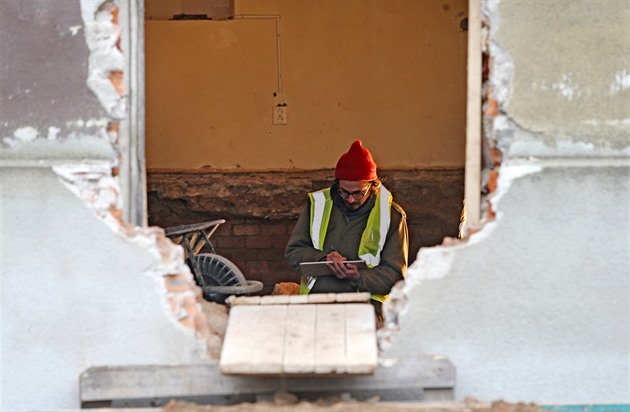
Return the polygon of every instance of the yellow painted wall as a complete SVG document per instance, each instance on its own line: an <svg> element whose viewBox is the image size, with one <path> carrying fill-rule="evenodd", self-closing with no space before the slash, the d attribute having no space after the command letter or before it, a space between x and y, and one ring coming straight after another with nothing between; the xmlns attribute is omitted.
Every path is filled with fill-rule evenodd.
<svg viewBox="0 0 630 412"><path fill-rule="evenodd" d="M238 18L228 21L146 21L146 151L148 168L193 168L208 167L226 169L331 168L354 139L360 138L373 153L380 168L451 166L463 167L464 163L465 131L466 54L467 34L460 29L460 21L467 16L466 0L236 0L236 15L280 15L281 87L278 77L275 18ZM272 125L273 94L281 88L287 97L287 125Z"/></svg>

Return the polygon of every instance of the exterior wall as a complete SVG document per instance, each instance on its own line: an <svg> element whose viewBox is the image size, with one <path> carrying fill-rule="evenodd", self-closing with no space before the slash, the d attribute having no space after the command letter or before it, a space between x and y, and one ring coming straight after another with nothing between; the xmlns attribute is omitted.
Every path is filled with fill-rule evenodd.
<svg viewBox="0 0 630 412"><path fill-rule="evenodd" d="M181 363L207 358L202 340L195 339L192 330L177 324L167 304L163 277L149 269L158 266L154 251L121 236L96 217L90 208L63 185L58 176L48 168L2 168L2 177L2 329L2 397L0 409L4 411L42 411L75 409L79 407L79 375L90 367L140 364Z"/></svg>
<svg viewBox="0 0 630 412"><path fill-rule="evenodd" d="M353 140L359 138L378 156L379 166L385 169L435 167L464 167L466 54L467 36L461 25L467 14L467 2L463 0L433 1L400 0L392 1L350 1L237 0L235 4L237 18L227 21L146 21L147 168L194 169L203 168L261 170L334 168L338 154L345 152ZM272 125L272 106L287 103L287 125Z"/></svg>
<svg viewBox="0 0 630 412"><path fill-rule="evenodd" d="M385 308L389 327L381 332L381 343L392 353L446 353L458 369L456 395L459 400L471 395L482 400L534 401L542 403L629 403L629 350L629 184L630 88L627 56L630 51L630 2L614 2L603 6L588 1L564 2L485 1L482 5L489 31L490 81L487 91L489 106L495 105L496 111L488 110L486 136L488 147L496 151L492 165L498 178L497 187L488 197L488 217L482 229L463 242L446 242L453 245L421 249L405 284L397 286Z"/></svg>
<svg viewBox="0 0 630 412"><path fill-rule="evenodd" d="M242 172L197 171L153 171L148 175L149 211L149 220L152 225L167 227L213 220L222 218L228 221L215 232L211 240L218 253L233 261L241 270L247 279L262 281L265 286L261 293L266 294L271 292L275 283L299 280L284 258L284 251L290 234L306 202L306 192L328 187L334 179L334 170L265 172L250 173ZM414 261L419 247L439 245L444 237L457 237L459 228L463 197L463 169L446 169L426 170L386 170L381 172L386 186L393 192L395 201L401 205L407 213L410 241L410 262Z"/></svg>
<svg viewBox="0 0 630 412"><path fill-rule="evenodd" d="M95 1L3 0L0 9L0 47L3 56L0 71L0 140L2 291L0 410L6 411L42 411L78 409L79 405L78 383L80 374L92 366L175 363L206 359L206 339L210 333L192 277L183 263L183 251L167 241L159 229L131 227L120 220L121 208L117 172L119 164L118 131L126 114L125 90L121 88L124 63L120 49L119 10L115 3Z"/></svg>

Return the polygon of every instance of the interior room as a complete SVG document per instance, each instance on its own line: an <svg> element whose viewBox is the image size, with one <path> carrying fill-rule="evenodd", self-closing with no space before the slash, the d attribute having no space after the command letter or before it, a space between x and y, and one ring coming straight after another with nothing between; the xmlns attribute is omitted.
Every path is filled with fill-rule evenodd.
<svg viewBox="0 0 630 412"><path fill-rule="evenodd" d="M357 138L372 152L384 184L407 213L410 240L409 263L413 262L420 247L440 244L444 237L457 237L462 216L464 185L466 99L467 2L463 0L427 1L403 0L385 1L265 0L167 1L145 0L146 156L149 224L166 228L220 219L226 220L211 237L217 252L234 263L248 279L264 282L263 294L271 293L276 283L300 279L285 262L284 249L290 233L306 201L307 192L331 185L336 161Z"/></svg>

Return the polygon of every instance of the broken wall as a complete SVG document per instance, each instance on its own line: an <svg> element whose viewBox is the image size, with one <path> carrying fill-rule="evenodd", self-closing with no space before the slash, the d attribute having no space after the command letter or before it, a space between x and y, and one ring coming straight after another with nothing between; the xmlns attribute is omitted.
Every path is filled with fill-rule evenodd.
<svg viewBox="0 0 630 412"><path fill-rule="evenodd" d="M488 210L483 227L464 242L451 241L440 247L421 249L405 284L398 285L386 307L389 329L381 331L382 345L402 358L407 353L443 353L452 360L457 369L456 398L471 396L484 400L534 401L542 403L629 403L629 283L630 101L629 63L630 47L630 2L549 1L545 2L485 1L482 8L490 58L490 80L485 92L498 109L485 118L485 142L498 153L490 164L498 174L497 189L487 196Z"/></svg>
<svg viewBox="0 0 630 412"><path fill-rule="evenodd" d="M359 137L372 152L389 189L408 215L411 261L420 247L439 244L445 236L457 236L463 200L467 2L462 0L441 2L395 1L235 1L235 19L224 21L146 21L147 91L147 146L149 223L164 227L224 218L233 226L222 226L215 234L217 250L234 261L249 279L263 280L266 294L278 282L297 279L283 257L288 235L307 199L306 192L328 186L334 181L332 169L353 140ZM276 103L286 103L287 124L272 124L272 109ZM232 231L237 227L247 227L247 233Z"/></svg>
<svg viewBox="0 0 630 412"><path fill-rule="evenodd" d="M121 27L118 22L131 2L121 2L122 12L114 1L7 1L0 6L0 117L0 138L2 289L0 304L2 308L0 410L63 410L79 408L79 375L89 367L109 365L178 363L208 359L205 340L209 332L199 302L198 291L183 261L183 251L166 240L161 229L132 227L121 221L118 130L126 115L126 93L120 85L125 65L120 48Z"/></svg>

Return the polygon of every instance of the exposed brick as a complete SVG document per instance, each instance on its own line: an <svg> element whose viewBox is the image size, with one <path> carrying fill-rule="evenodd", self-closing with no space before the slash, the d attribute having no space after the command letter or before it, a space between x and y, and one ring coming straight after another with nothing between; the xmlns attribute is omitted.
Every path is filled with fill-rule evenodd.
<svg viewBox="0 0 630 412"><path fill-rule="evenodd" d="M183 300L183 307L189 317L193 318L199 314L201 310L201 307L195 298L191 296L185 296Z"/></svg>
<svg viewBox="0 0 630 412"><path fill-rule="evenodd" d="M292 271L288 263L285 259L280 260L268 261L268 266L269 270L278 271Z"/></svg>
<svg viewBox="0 0 630 412"><path fill-rule="evenodd" d="M497 116L499 112L498 107L498 103L496 99L488 99L486 103L486 109L484 115L487 116Z"/></svg>
<svg viewBox="0 0 630 412"><path fill-rule="evenodd" d="M218 253L235 262L267 261L269 269L284 281L296 276L286 263L283 255L286 243L306 202L305 188L319 189L330 185L333 180L333 169L279 173L265 172L193 171L149 171L147 175L149 221L151 225L166 227L203 222L222 218L228 221L219 227L211 239ZM420 247L438 245L444 237L457 237L464 193L464 169L450 169L381 170L385 185L394 193L394 200L403 207L407 214L410 234L410 264L414 261ZM272 246L268 248L253 248L256 241L250 240L249 246L245 243L248 236L267 237Z"/></svg>
<svg viewBox="0 0 630 412"><path fill-rule="evenodd" d="M271 239L265 236L254 236L250 237L245 237L245 247L255 249L267 249L273 246Z"/></svg>
<svg viewBox="0 0 630 412"><path fill-rule="evenodd" d="M276 224L266 226L263 230L265 234L270 235L285 235L287 232L287 225L284 221L279 223L274 223Z"/></svg>
<svg viewBox="0 0 630 412"><path fill-rule="evenodd" d="M283 251L274 249L242 249L235 252L233 256L236 260L243 261L252 261L263 260L267 261L280 260L284 259Z"/></svg>
<svg viewBox="0 0 630 412"><path fill-rule="evenodd" d="M248 273L256 273L258 274L263 273L267 273L269 270L269 263L266 261L257 261L253 262L247 262L246 266L247 268Z"/></svg>
<svg viewBox="0 0 630 412"><path fill-rule="evenodd" d="M168 275L164 276L164 280L166 288L169 292L182 292L190 290L192 286L191 280L188 276L181 274L175 275Z"/></svg>
<svg viewBox="0 0 630 412"><path fill-rule="evenodd" d="M260 225L256 224L240 224L232 226L232 234L236 236L247 236L258 235L260 232Z"/></svg>
<svg viewBox="0 0 630 412"><path fill-rule="evenodd" d="M488 173L487 183L486 184L489 192L491 193L497 190L498 172L495 170L490 170Z"/></svg>
<svg viewBox="0 0 630 412"><path fill-rule="evenodd" d="M272 286L279 282L287 281L282 277L275 273L265 273L267 274L263 274L262 279L263 284L266 286Z"/></svg>
<svg viewBox="0 0 630 412"><path fill-rule="evenodd" d="M242 261L236 261L232 259L226 255L223 254L221 255L229 259L239 270L243 271L245 270L247 266L246 262Z"/></svg>
<svg viewBox="0 0 630 412"><path fill-rule="evenodd" d="M252 272L248 270L243 271L243 273L246 280L251 280L262 281L262 278L263 274L261 273Z"/></svg>
<svg viewBox="0 0 630 412"><path fill-rule="evenodd" d="M216 237L211 240L218 253L222 249L236 249L245 247L245 238L241 237L229 236L223 236L219 237Z"/></svg>
<svg viewBox="0 0 630 412"><path fill-rule="evenodd" d="M289 236L287 235L278 235L274 236L269 236L268 238L274 248L280 249L284 250L284 247L285 249L289 239Z"/></svg>

